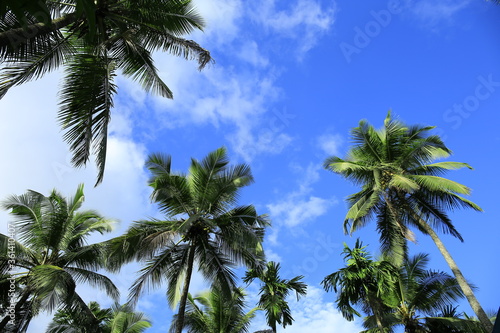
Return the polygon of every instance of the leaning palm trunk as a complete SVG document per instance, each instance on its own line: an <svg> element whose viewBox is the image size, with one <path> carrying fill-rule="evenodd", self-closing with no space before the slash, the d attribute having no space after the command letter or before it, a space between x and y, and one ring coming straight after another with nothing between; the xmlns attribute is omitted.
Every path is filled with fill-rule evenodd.
<svg viewBox="0 0 500 333"><path fill-rule="evenodd" d="M488 333L493 331L493 326L487 315L475 296L470 286L466 280L458 266L434 230L424 221L420 221L421 227L427 232L434 242L443 256L453 273L456 279L467 299L471 307L482 324Z"/></svg>

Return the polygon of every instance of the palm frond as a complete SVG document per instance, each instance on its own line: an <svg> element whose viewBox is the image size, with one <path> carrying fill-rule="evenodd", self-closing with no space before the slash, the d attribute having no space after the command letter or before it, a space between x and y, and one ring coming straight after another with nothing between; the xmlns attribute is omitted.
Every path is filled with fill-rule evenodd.
<svg viewBox="0 0 500 333"><path fill-rule="evenodd" d="M107 145L107 132L111 109L113 105L113 96L116 92L116 87L113 82L115 67L114 62L105 56L79 52L67 66L65 81L61 94L61 107L58 118L61 125L65 131L64 138L70 145L70 149L73 154L72 163L77 167L83 166L88 162L91 152L95 151L98 170L97 185L103 180Z"/></svg>

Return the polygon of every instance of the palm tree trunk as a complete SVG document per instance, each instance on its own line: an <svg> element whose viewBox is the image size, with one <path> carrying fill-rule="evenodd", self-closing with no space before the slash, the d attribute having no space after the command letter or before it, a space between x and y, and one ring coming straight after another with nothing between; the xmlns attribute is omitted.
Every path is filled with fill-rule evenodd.
<svg viewBox="0 0 500 333"><path fill-rule="evenodd" d="M24 43L30 39L36 37L56 31L67 26L72 23L76 21L77 17L75 13L71 13L58 18L53 20L51 24L38 23L30 25L25 28L18 28L5 31L0 33L0 48L7 47L9 46L14 49L20 44Z"/></svg>
<svg viewBox="0 0 500 333"><path fill-rule="evenodd" d="M491 322L475 296L470 286L467 282L465 278L452 257L434 230L424 221L420 221L420 224L424 230L428 233L436 245L448 264L467 299L471 307L475 313L481 323L488 333L493 331L493 326Z"/></svg>
<svg viewBox="0 0 500 333"><path fill-rule="evenodd" d="M185 309L188 295L192 272L194 264L195 249L191 246L189 249L188 259L187 266L186 275L184 284L181 297L179 304L179 308L177 316L177 324L175 332L177 333L181 333L184 325L184 321Z"/></svg>
<svg viewBox="0 0 500 333"><path fill-rule="evenodd" d="M384 328L382 324L381 317L381 315L379 307L376 303L378 303L377 300L372 299L369 295L367 301L373 312L374 317L378 328L381 333L384 332L383 329Z"/></svg>

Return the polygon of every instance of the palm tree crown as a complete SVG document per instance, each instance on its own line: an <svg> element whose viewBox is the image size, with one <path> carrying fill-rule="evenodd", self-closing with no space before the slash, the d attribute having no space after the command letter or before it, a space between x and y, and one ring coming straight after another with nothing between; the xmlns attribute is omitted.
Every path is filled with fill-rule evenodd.
<svg viewBox="0 0 500 333"><path fill-rule="evenodd" d="M471 208L481 212L481 207L462 196L470 194L471 190L466 186L442 177L447 171L465 168L472 169L468 164L459 162L436 162L434 160L450 156L451 152L437 135L427 135L434 127L417 125L409 126L392 118L390 111L384 122L383 128L378 130L363 120L351 132L354 145L344 159L334 156L327 159L324 164L325 168L342 176L360 186L362 190L348 197L349 208L344 223L344 231L351 233L367 224L372 218L376 219L382 249L385 255L400 266L407 254L407 240L416 240L411 227L431 237L447 262L462 288L472 308L487 330L492 331L491 323L475 297L472 290L450 254L438 236L436 230L448 233L463 241L462 237L455 227L447 214L448 210L459 208Z"/></svg>
<svg viewBox="0 0 500 333"><path fill-rule="evenodd" d="M265 216L259 216L253 206L236 206L239 190L253 181L249 166L243 164L230 167L225 148L219 148L200 161L192 159L188 174L171 172L171 160L169 156L154 154L148 158L147 165L152 174L150 184L153 188L152 200L157 203L167 219L136 222L123 236L111 241L111 257L109 267L116 270L124 263L133 260L145 260L146 264L131 290L131 299L135 301L142 291L152 285L158 285L166 279L168 283L167 295L171 306L175 305L179 299L179 289L182 288L177 319L177 332L181 332L191 276L195 262L203 276L229 298L235 287L234 267L243 264L250 268L259 267L264 259L261 245L264 235L264 227L269 224Z"/></svg>
<svg viewBox="0 0 500 333"><path fill-rule="evenodd" d="M439 176L450 170L465 168L472 169L468 164L457 162L441 162L433 163L436 159L448 157L451 152L437 135L426 135L434 127L408 126L392 118L390 111L386 118L382 129L376 130L363 119L351 132L352 139L355 144L344 159L335 156L327 159L324 164L325 168L340 175L362 187L361 191L348 197L349 209L344 222L344 231L351 233L362 227L374 217L377 221L377 228L380 234L382 249L391 257L397 257L400 263L406 252L406 240L415 240L415 236L409 227L414 227L426 234L425 224L449 233L462 240L461 234L454 227L445 210L463 207L481 210L479 206L461 196L470 194L470 189L463 185Z"/></svg>
<svg viewBox="0 0 500 333"><path fill-rule="evenodd" d="M211 61L210 53L191 40L186 40L180 37L203 27L203 19L194 11L190 0L102 0L98 1L80 0L46 1L53 19L50 24L39 22L37 17L27 13L24 22L29 27L24 27L17 14L8 10L0 24L0 99L12 87L40 77L64 65L66 75L60 94L59 122L65 131L64 138L69 144L73 155L72 163L78 167L86 164L91 154L95 154L98 171L97 183L102 181L105 164L108 128L116 87L113 80L119 69L123 75L140 83L145 90L172 99L173 93L160 78L152 58L152 52L159 50L187 58L197 59L200 70Z"/></svg>
<svg viewBox="0 0 500 333"><path fill-rule="evenodd" d="M40 310L52 311L60 306L78 312L87 318L87 324L94 324L95 318L75 290L77 282L83 282L104 290L107 294L116 299L119 291L108 278L95 272L104 266L105 246L98 244L86 245L86 237L95 232L102 233L111 231L111 221L105 219L93 210L78 211L84 199L83 185L80 185L72 198L66 199L54 190L48 197L34 191L29 191L23 195L10 197L1 204L6 209L10 209L15 219L14 224L16 228L15 255L15 266L21 271L14 275L18 289L16 313L23 315L16 316L17 326L14 330L25 331L32 316L37 315ZM8 258L9 237L0 233L0 272L4 277L11 269ZM0 332L6 326L7 315L0 324ZM1 289L8 288L6 280L1 280Z"/></svg>

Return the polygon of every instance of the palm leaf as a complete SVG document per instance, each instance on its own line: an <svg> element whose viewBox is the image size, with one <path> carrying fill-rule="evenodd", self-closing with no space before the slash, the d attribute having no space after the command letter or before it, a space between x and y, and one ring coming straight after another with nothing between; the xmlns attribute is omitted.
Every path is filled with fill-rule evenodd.
<svg viewBox="0 0 500 333"><path fill-rule="evenodd" d="M107 145L107 127L110 120L110 114L113 103L112 97L116 92L116 87L113 83L114 71L114 63L107 58L89 53L79 53L67 67L65 81L61 94L61 109L58 117L62 127L66 132L63 137L70 145L70 149L73 153L72 163L78 167L86 164L92 151L96 151L96 161L98 168L98 175L96 185L101 182L104 175L105 160Z"/></svg>

